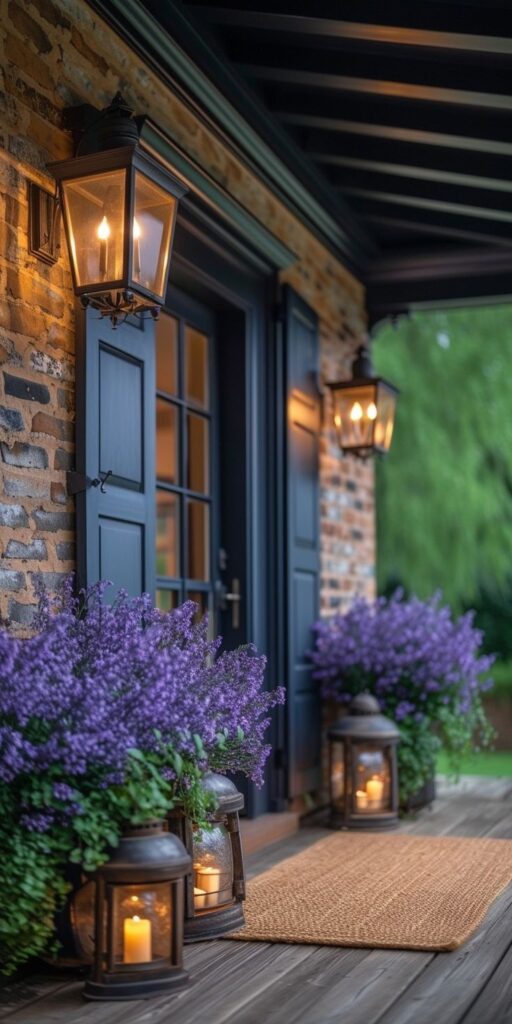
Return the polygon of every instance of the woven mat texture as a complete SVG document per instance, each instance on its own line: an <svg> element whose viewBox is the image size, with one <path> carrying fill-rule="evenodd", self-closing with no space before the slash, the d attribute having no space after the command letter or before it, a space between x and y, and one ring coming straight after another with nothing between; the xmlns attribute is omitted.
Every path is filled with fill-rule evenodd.
<svg viewBox="0 0 512 1024"><path fill-rule="evenodd" d="M442 951L453 950L466 941L483 919L493 901L512 879L512 840L363 834L343 832L322 839L304 851L285 860L248 883L245 930L226 937L239 940Z"/></svg>

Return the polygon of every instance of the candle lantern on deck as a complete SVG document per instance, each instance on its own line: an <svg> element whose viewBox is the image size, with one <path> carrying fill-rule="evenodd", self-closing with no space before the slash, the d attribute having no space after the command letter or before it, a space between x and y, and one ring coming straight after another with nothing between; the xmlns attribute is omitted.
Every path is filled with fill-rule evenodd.
<svg viewBox="0 0 512 1024"><path fill-rule="evenodd" d="M192 872L187 879L185 897L185 942L213 939L244 926L244 916L242 902L245 898L245 883L239 823L239 813L244 807L244 798L232 781L219 774L207 772L202 783L206 791L214 796L217 806L210 816L209 828L199 829L195 828L189 818L179 811L172 812L169 818L169 828L180 837L192 859Z"/></svg>
<svg viewBox="0 0 512 1024"><path fill-rule="evenodd" d="M161 823L150 823L124 834L109 861L99 868L95 876L95 915L94 960L90 978L86 981L84 995L91 1000L105 1000L145 998L169 991L186 982L187 975L182 966L184 899L184 880L190 870L190 858L178 837L163 830Z"/></svg>
<svg viewBox="0 0 512 1024"><path fill-rule="evenodd" d="M377 700L368 693L361 693L352 700L348 714L337 722L329 731L329 754L331 805L331 826L337 828L393 828L398 822L398 778L396 750L400 735L395 723L381 714Z"/></svg>

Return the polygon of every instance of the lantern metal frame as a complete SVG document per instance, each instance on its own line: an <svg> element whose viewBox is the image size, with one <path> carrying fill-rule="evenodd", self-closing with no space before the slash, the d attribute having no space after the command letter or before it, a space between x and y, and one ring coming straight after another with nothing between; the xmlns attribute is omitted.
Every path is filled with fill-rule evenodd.
<svg viewBox="0 0 512 1024"><path fill-rule="evenodd" d="M194 899L194 828L189 818L177 808L170 813L168 820L170 830L180 838L192 861L192 871L186 879L185 888L185 918L184 939L185 943L213 939L243 927L245 922L243 904L246 894L243 856L239 822L239 812L244 808L244 798L232 781L220 774L208 772L201 781L206 792L214 796L217 806L209 815L212 825L224 825L229 835L233 864L233 889L231 902L215 907L196 909Z"/></svg>
<svg viewBox="0 0 512 1024"><path fill-rule="evenodd" d="M156 319L165 300L165 294L172 253L179 200L188 192L186 186L162 164L140 146L139 131L142 118L136 118L119 92L108 107L101 111L88 107L69 108L65 119L67 127L74 130L78 140L75 157L47 165L57 182L57 195L53 198L33 182L30 189L30 251L40 259L53 263L58 257L58 211L62 217L69 255L74 291L84 307L91 305L103 317L111 317L114 328L119 320L131 315L141 316L147 312ZM125 170L124 191L122 273L117 279L80 284L77 277L70 216L65 200L65 183L121 170ZM134 236L133 231L137 172L175 201L166 242L166 265L161 292L148 288L134 277ZM76 131L74 119L81 123L81 132Z"/></svg>
<svg viewBox="0 0 512 1024"><path fill-rule="evenodd" d="M358 348L352 367L352 377L348 380L332 382L327 382L327 386L333 393L333 399L336 404L336 394L344 392L373 388L376 401L380 391L384 391L395 399L395 404L393 412L393 425L396 411L396 401L400 393L398 388L384 378L374 374L370 353L367 346L363 345ZM348 445L344 443L342 434L343 424L335 424L341 450L364 459L375 453L385 455L390 449L375 443L375 425L378 421L378 415L374 422L371 443L367 444Z"/></svg>
<svg viewBox="0 0 512 1024"><path fill-rule="evenodd" d="M377 700L368 693L360 693L350 704L348 713L328 730L329 751L330 827L338 829L383 829L396 827L398 823L399 797L398 782L397 747L400 738L400 733L394 722L381 714ZM390 777L390 788L388 808L380 811L358 811L356 804L357 783L355 747L366 743L371 744L373 748L380 748L388 758ZM343 799L335 800L333 790L333 745L343 743Z"/></svg>
<svg viewBox="0 0 512 1024"><path fill-rule="evenodd" d="M164 993L184 985L189 977L183 966L184 885L191 866L190 858L179 838L165 831L161 822L150 822L140 827L135 827L124 834L109 860L96 871L94 878L96 884L95 905L95 950L91 975L85 982L84 997L91 1000L122 1000L146 998ZM142 885L149 888L163 883L170 885L169 958L167 963L160 958L140 963L116 963L114 959L114 889Z"/></svg>

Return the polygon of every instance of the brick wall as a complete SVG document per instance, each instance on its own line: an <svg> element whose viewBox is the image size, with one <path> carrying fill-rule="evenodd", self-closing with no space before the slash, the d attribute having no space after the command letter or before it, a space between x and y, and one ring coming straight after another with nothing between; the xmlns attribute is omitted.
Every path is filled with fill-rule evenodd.
<svg viewBox="0 0 512 1024"><path fill-rule="evenodd" d="M0 72L0 369L0 616L22 631L29 627L34 605L33 583L40 574L51 587L74 566L74 508L65 491L65 472L73 462L74 354L74 303L66 252L53 268L28 256L27 233L28 220L27 189L29 179L53 189L46 164L72 154L70 136L60 128L62 108L84 101L104 107L119 88L137 112L147 113L192 157L298 255L297 263L282 276L318 311L321 329L322 374L326 380L347 375L353 353L365 332L363 288L306 230L255 176L154 76L81 0L0 0L0 28L4 58ZM340 456L330 424L330 397L325 395L321 474L322 568L322 609L325 613L346 605L356 593L373 594L374 536L372 467Z"/></svg>

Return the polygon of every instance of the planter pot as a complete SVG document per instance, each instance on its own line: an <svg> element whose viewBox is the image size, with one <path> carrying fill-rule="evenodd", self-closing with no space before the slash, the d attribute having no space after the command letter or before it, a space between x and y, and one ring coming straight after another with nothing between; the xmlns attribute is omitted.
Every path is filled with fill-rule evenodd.
<svg viewBox="0 0 512 1024"><path fill-rule="evenodd" d="M411 794L405 803L401 804L401 809L407 813L413 811L419 810L433 803L436 797L436 785L435 774L431 775L420 789Z"/></svg>

